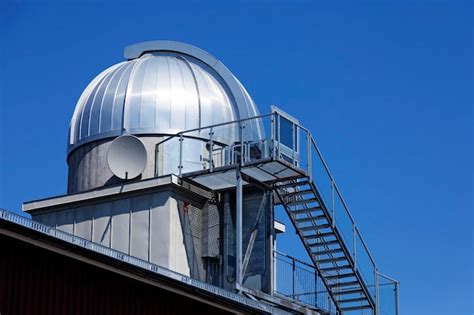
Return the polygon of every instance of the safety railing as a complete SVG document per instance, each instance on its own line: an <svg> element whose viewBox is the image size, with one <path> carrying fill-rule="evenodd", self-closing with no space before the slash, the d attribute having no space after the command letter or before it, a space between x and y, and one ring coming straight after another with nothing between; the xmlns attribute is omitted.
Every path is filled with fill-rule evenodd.
<svg viewBox="0 0 474 315"><path fill-rule="evenodd" d="M375 305L378 305L377 285L378 273L377 266L343 197L311 132L286 114L277 110L269 114L188 130L166 137L156 145L157 176L174 173L180 176L187 173L203 170L213 172L216 168L235 165L244 166L248 164L269 160L277 160L306 174L315 186L323 201L325 208L329 211L332 223L341 237L348 252L353 265L361 277Z"/></svg>
<svg viewBox="0 0 474 315"><path fill-rule="evenodd" d="M281 252L274 251L274 260L275 278L274 289L275 293L295 301L301 302L319 309L331 314L336 314L336 308L316 269L311 265Z"/></svg>
<svg viewBox="0 0 474 315"><path fill-rule="evenodd" d="M155 156L156 162L155 176L175 174L180 177L184 174L205 170L212 172L216 168L234 165L240 165L271 158L271 140L265 136L265 130L269 130L273 122L273 113L250 118L202 127L184 131L166 137L156 145Z"/></svg>

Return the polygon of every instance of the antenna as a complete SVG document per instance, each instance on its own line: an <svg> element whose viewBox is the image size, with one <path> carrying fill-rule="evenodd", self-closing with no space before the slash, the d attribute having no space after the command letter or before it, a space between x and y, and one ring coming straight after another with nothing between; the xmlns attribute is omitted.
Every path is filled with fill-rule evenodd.
<svg viewBox="0 0 474 315"><path fill-rule="evenodd" d="M135 178L141 174L145 168L147 161L147 154L145 146L139 138L131 135L124 135L116 138L111 144L107 153L107 160L108 166L112 173L119 178L127 180Z"/></svg>

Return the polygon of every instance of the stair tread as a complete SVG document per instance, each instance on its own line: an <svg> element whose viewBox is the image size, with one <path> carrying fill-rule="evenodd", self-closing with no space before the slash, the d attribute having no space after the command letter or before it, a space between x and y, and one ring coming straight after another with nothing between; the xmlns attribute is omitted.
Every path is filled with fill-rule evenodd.
<svg viewBox="0 0 474 315"><path fill-rule="evenodd" d="M319 201L315 198L310 198L308 199L303 199L295 201L291 201L287 203L290 206L303 205L305 204L316 203Z"/></svg>
<svg viewBox="0 0 474 315"><path fill-rule="evenodd" d="M298 223L300 223L309 222L317 220L326 219L326 216L324 215L320 215L316 216L310 216L303 218L298 218L294 220Z"/></svg>
<svg viewBox="0 0 474 315"><path fill-rule="evenodd" d="M367 301L367 298L365 297L360 297L356 298L352 298L339 300L335 300L339 303L350 303L354 302Z"/></svg>
<svg viewBox="0 0 474 315"><path fill-rule="evenodd" d="M358 310L362 309L373 308L369 305L361 305L359 306L354 306L346 307L342 307L341 310L345 312L348 311Z"/></svg>
<svg viewBox="0 0 474 315"><path fill-rule="evenodd" d="M339 270L344 269L351 269L353 268L349 265L345 265L341 266L338 266L325 268L321 268L320 271L323 272L327 272Z"/></svg>
<svg viewBox="0 0 474 315"><path fill-rule="evenodd" d="M350 294L361 293L365 292L361 289L350 289L352 290L347 290L332 292L333 295L343 295Z"/></svg>
<svg viewBox="0 0 474 315"><path fill-rule="evenodd" d="M290 210L291 213L295 214L310 213L314 211L320 211L323 209L320 207L310 207L312 208L300 209L294 210Z"/></svg>
<svg viewBox="0 0 474 315"><path fill-rule="evenodd" d="M336 257L329 259L315 260L319 263L322 264L332 262L342 261L347 260L347 258L343 256L341 257Z"/></svg>
<svg viewBox="0 0 474 315"><path fill-rule="evenodd" d="M319 238L329 236L335 236L334 232L330 231L332 232L321 233L317 234L305 235L303 235L304 238L311 239Z"/></svg>
<svg viewBox="0 0 474 315"><path fill-rule="evenodd" d="M319 255L317 256L324 255L335 253L343 252L343 249L342 248L338 248L336 249L332 249L321 251L311 253L314 255Z"/></svg>
<svg viewBox="0 0 474 315"><path fill-rule="evenodd" d="M331 225L329 224L324 224L320 225L313 225L302 227L298 227L299 230L302 231L319 230L331 227Z"/></svg>
<svg viewBox="0 0 474 315"><path fill-rule="evenodd" d="M309 182L307 181L301 181L299 182L291 183L279 185L277 185L277 188L281 189L282 188L289 188L293 187L302 186L309 184Z"/></svg>
<svg viewBox="0 0 474 315"><path fill-rule="evenodd" d="M324 276L325 279L330 279L328 280L337 279L352 277L355 277L355 274L353 273L346 273L344 274L335 274L337 275Z"/></svg>
<svg viewBox="0 0 474 315"><path fill-rule="evenodd" d="M330 240L332 241L322 242L318 242L310 244L309 243L309 247L319 247L331 245L339 244L339 241L337 240Z"/></svg>
<svg viewBox="0 0 474 315"><path fill-rule="evenodd" d="M307 190L298 190L291 192L283 194L282 193L282 197L287 198L292 196L303 195L309 194L314 192L310 189Z"/></svg>
<svg viewBox="0 0 474 315"><path fill-rule="evenodd" d="M334 284L329 285L329 287L333 288L349 286L353 286L357 285L359 286L361 285L359 281L350 281L346 282L342 282Z"/></svg>

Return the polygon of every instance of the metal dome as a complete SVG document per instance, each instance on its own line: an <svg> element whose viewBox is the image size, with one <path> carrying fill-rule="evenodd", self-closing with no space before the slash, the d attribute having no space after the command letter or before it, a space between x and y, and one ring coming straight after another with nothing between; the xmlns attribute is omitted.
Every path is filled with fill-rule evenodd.
<svg viewBox="0 0 474 315"><path fill-rule="evenodd" d="M174 134L180 131L222 123L258 115L258 109L246 90L233 74L220 62L208 53L196 47L184 43L168 41L152 41L129 46L125 50L125 56L128 60L112 66L101 73L90 83L82 94L76 106L70 125L68 147L69 153L77 147L86 143L123 134ZM222 128L217 135L228 141L235 140L235 129L230 125L227 129ZM263 127L256 123L244 132L251 133L250 138L261 138Z"/></svg>

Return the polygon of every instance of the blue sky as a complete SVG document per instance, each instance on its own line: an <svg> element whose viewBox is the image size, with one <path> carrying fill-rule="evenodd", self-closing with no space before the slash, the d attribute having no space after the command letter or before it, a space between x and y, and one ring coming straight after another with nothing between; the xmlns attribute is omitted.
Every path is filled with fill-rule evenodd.
<svg viewBox="0 0 474 315"><path fill-rule="evenodd" d="M38 1L4 1L0 4L0 207L20 212L21 202L65 193L67 176L66 139L69 120L82 90L94 76L107 67L122 60L123 47L143 40L168 39L183 41L201 47L221 59L244 84L263 113L274 103L297 117L313 132L381 270L401 280L401 308L404 315L429 314L473 314L473 171L472 166L473 126L473 3L466 1L339 1L323 3L314 1L212 2L145 2L138 5L131 2L64 2L60 4ZM303 255L302 250L291 245L289 236L280 244L294 255Z"/></svg>

